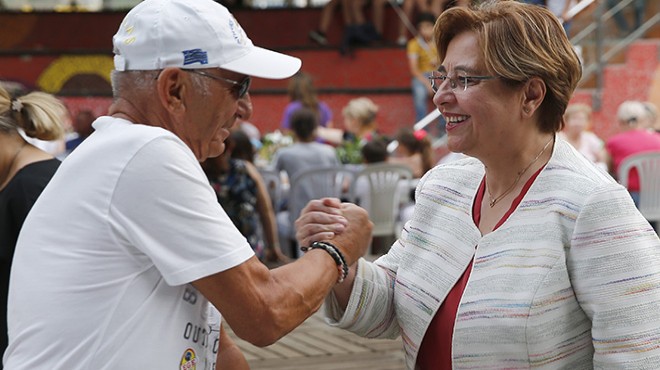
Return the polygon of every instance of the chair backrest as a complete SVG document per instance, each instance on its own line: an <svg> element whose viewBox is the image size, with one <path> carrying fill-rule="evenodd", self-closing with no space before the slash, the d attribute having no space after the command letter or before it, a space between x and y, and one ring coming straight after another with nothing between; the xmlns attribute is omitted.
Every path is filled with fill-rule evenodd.
<svg viewBox="0 0 660 370"><path fill-rule="evenodd" d="M622 185L627 187L629 173L632 168L636 168L639 178L640 185L639 210L646 219L650 221L660 221L660 151L654 151L652 152L646 152L629 156L622 161L618 168L617 174L619 181Z"/></svg>
<svg viewBox="0 0 660 370"><path fill-rule="evenodd" d="M258 170L265 184L269 194L273 206L273 210L276 212L281 208L282 192L282 186L280 172L276 170L272 169L264 168L259 168Z"/></svg>
<svg viewBox="0 0 660 370"><path fill-rule="evenodd" d="M367 165L356 175L352 191L352 198L358 201L369 213L370 219L374 223L373 236L397 235L399 209L402 198L409 195L413 173L411 169L407 166L399 164L380 163Z"/></svg>
<svg viewBox="0 0 660 370"><path fill-rule="evenodd" d="M305 170L296 174L291 180L291 184L288 195L288 201L289 221L293 224L309 201L326 197L333 197L346 199L350 194L351 185L355 174L355 171L347 167L341 166L332 166L328 167L322 167Z"/></svg>

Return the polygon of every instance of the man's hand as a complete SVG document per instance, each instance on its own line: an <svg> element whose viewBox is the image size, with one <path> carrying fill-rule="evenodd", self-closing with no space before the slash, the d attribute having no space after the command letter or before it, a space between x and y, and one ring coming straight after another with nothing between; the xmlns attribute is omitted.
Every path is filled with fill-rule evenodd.
<svg viewBox="0 0 660 370"><path fill-rule="evenodd" d="M313 200L308 203L302 211L295 223L296 237L300 245L304 246L309 245L314 241L329 240L335 237L335 235L342 233L348 224L348 220L343 215L341 200L334 198L325 198L320 200Z"/></svg>
<svg viewBox="0 0 660 370"><path fill-rule="evenodd" d="M351 265L364 255L370 243L373 224L368 217L368 213L363 209L351 203L341 203L338 199L326 198L325 199L312 201L304 208L296 223L296 236L301 245L308 245L315 241L326 240L332 242L344 255L347 265Z"/></svg>

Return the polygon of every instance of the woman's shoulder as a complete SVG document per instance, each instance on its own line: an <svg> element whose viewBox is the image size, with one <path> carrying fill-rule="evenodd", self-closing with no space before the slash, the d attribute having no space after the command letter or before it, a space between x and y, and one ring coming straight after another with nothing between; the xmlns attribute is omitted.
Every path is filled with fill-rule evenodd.
<svg viewBox="0 0 660 370"><path fill-rule="evenodd" d="M544 172L548 174L546 182L557 182L561 184L571 184L571 186L580 186L586 189L593 189L600 186L608 187L617 185L613 178L602 169L596 166L587 158L572 147L571 144L563 140L557 140L554 152Z"/></svg>
<svg viewBox="0 0 660 370"><path fill-rule="evenodd" d="M3 190L7 190L7 192L16 191L23 193L30 193L35 192L40 193L54 175L61 163L59 159L53 158L52 159L42 160L30 163L21 168L8 183Z"/></svg>
<svg viewBox="0 0 660 370"><path fill-rule="evenodd" d="M297 100L296 100L288 103L285 107L285 112L291 112L298 109L302 107L302 102Z"/></svg>
<svg viewBox="0 0 660 370"><path fill-rule="evenodd" d="M15 176L16 178L21 179L25 178L44 177L50 179L54 174L59 167L61 163L60 159L54 158L39 160L27 164L18 171Z"/></svg>

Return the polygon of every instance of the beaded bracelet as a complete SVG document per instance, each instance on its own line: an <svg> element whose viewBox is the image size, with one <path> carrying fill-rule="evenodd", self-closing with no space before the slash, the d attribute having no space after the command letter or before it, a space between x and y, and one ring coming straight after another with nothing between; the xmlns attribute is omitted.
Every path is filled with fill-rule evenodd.
<svg viewBox="0 0 660 370"><path fill-rule="evenodd" d="M333 258L336 263L338 268L339 276L337 283L342 283L348 274L349 269L344 257L340 250L334 245L328 242L320 241L315 241L309 246L304 246L300 248L304 252L314 249L323 249Z"/></svg>

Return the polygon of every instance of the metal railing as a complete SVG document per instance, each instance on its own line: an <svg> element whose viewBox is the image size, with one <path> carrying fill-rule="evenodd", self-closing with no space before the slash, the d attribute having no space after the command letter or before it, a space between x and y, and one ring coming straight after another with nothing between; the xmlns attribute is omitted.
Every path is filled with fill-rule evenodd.
<svg viewBox="0 0 660 370"><path fill-rule="evenodd" d="M589 45L593 50L593 61L583 57L583 72L581 84L595 77L595 87L592 98L592 105L594 110L599 110L602 104L602 91L604 87L603 74L606 65L616 56L623 51L634 41L642 37L650 29L660 22L660 13L654 15L623 37L609 37L605 34L606 26L610 20L625 10L634 0L623 0L608 10L606 1L583 0L577 5L582 6L582 11L595 2L597 7L593 13L593 21L573 37L570 41L580 50L586 50Z"/></svg>

